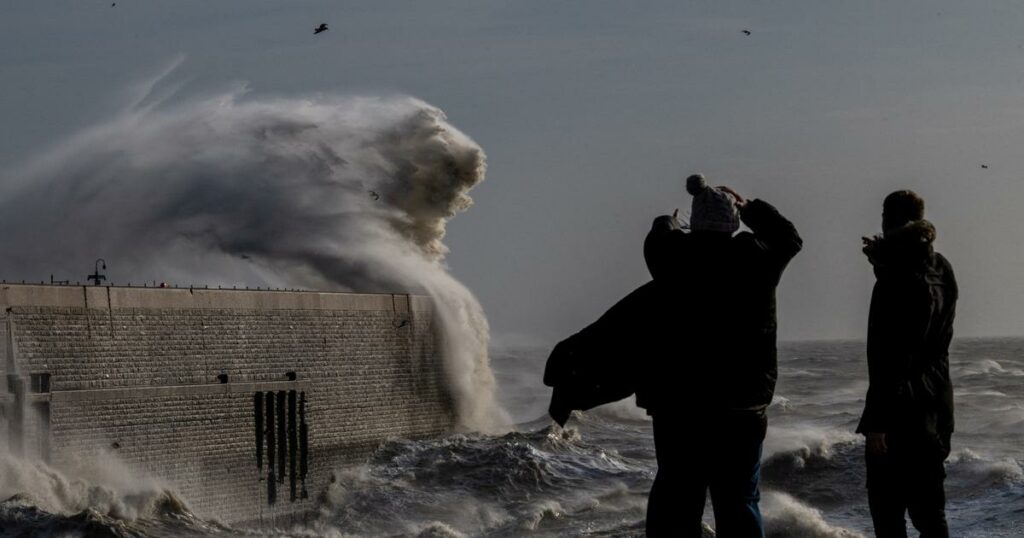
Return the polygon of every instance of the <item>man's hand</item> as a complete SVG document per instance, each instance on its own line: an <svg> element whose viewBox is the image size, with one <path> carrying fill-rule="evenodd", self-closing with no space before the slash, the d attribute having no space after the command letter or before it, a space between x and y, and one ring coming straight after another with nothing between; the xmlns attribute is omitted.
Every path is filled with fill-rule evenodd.
<svg viewBox="0 0 1024 538"><path fill-rule="evenodd" d="M887 454L888 450L885 433L869 432L868 431L866 441L866 449L869 454L876 455L883 455Z"/></svg>
<svg viewBox="0 0 1024 538"><path fill-rule="evenodd" d="M742 209L748 204L747 200L733 189L727 186L720 186L719 189L727 193L733 197L735 201L736 205L738 209Z"/></svg>

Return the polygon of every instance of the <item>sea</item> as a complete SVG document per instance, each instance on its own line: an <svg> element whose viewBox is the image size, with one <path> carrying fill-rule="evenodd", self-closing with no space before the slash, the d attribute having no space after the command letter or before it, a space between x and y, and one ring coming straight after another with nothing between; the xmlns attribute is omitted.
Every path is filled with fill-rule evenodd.
<svg viewBox="0 0 1024 538"><path fill-rule="evenodd" d="M82 510L65 513L48 512L33 501L32 491L20 492L0 503L0 536L109 536L113 537L218 536L350 536L354 537L571 536L615 537L643 535L646 500L656 469L650 419L630 399L572 416L565 430L553 425L546 412L550 390L540 383L549 347L516 347L491 350L500 398L516 424L515 431L501 435L459 434L426 441L396 440L383 444L365 463L340 467L313 524L273 532L240 529L196 517L187 500L165 490L147 512L126 509L132 499L111 499L99 494ZM768 536L817 538L873 536L866 500L862 438L854 433L868 383L863 341L786 342L780 345L780 376L775 399L769 410L769 427L763 455L761 506ZM1024 342L1022 338L955 340L950 356L955 388L957 430L947 464L947 512L952 536L968 538L1022 537L1024 530ZM714 536L711 504L705 509L706 536Z"/></svg>

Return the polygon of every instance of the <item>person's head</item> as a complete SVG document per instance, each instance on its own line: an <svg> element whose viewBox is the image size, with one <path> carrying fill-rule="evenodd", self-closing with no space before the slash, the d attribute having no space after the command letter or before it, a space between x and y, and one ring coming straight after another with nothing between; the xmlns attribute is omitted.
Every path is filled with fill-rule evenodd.
<svg viewBox="0 0 1024 538"><path fill-rule="evenodd" d="M688 177L686 181L686 189L693 197L690 219L690 229L699 232L714 232L732 234L738 230L740 224L739 213L733 196L717 188L708 186L704 176L700 174L695 174Z"/></svg>
<svg viewBox="0 0 1024 538"><path fill-rule="evenodd" d="M888 195L883 203L882 229L886 231L900 227L910 222L924 219L924 200L911 190L899 190Z"/></svg>

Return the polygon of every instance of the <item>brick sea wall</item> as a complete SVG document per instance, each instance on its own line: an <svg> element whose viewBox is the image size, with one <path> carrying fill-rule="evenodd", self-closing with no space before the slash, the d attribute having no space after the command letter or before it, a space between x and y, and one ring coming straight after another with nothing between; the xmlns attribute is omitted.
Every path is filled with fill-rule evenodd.
<svg viewBox="0 0 1024 538"><path fill-rule="evenodd" d="M6 402L1 422L13 450L43 457L60 466L107 451L124 461L133 471L162 478L172 485L199 515L234 522L286 525L312 508L337 466L360 461L388 437L417 438L447 433L454 424L453 407L445 382L431 301L419 296L293 292L5 285L0 290L4 319L0 326L6 394L0 389L0 401Z"/></svg>

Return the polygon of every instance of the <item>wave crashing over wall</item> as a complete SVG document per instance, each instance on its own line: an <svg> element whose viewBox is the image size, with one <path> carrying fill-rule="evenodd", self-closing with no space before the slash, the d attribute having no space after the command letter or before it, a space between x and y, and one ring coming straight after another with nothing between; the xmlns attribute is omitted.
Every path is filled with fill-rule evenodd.
<svg viewBox="0 0 1024 538"><path fill-rule="evenodd" d="M4 182L0 220L7 232L0 241L5 251L19 253L0 260L0 269L7 278L79 275L100 255L110 263L110 277L118 283L166 282L308 288L366 292L428 293L438 305L446 367L461 429L487 432L502 429L508 421L494 398L494 380L487 355L489 332L483 309L470 291L447 272L444 259L448 250L443 241L447 222L473 203L467 193L485 178L485 154L475 142L448 123L442 111L411 97L345 97L326 95L304 98L253 99L240 90L174 104L145 95L128 110L78 134L33 159Z"/></svg>

